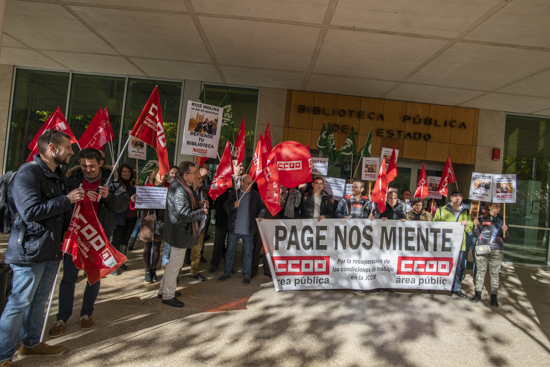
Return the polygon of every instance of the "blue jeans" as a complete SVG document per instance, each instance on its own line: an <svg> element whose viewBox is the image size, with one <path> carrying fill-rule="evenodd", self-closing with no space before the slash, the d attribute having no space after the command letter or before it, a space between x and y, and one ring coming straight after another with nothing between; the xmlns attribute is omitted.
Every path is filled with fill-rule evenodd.
<svg viewBox="0 0 550 367"><path fill-rule="evenodd" d="M60 285L59 296L59 308L57 316L57 320L62 320L66 323L72 314L74 301L75 286L78 276L79 270L74 264L72 260L72 255L65 254L63 262L63 277ZM84 293L80 317L87 315L92 317L95 302L97 298L100 288L100 282L99 280L91 286L87 281Z"/></svg>
<svg viewBox="0 0 550 367"><path fill-rule="evenodd" d="M0 320L0 362L11 360L15 352L14 348L20 338L24 347L31 349L37 346L40 342L40 338L44 320L44 311L59 268L59 261L45 261L22 266L10 265L13 271L13 289Z"/></svg>
<svg viewBox="0 0 550 367"><path fill-rule="evenodd" d="M455 275L454 283L453 288L453 292L461 291L461 282L464 277L464 272L467 266L468 254L471 248L474 258L474 280L477 270L475 264L475 244L477 239L470 233L465 233L466 239L465 244L466 250L460 252L460 257L457 265L457 269Z"/></svg>
<svg viewBox="0 0 550 367"><path fill-rule="evenodd" d="M228 234L228 247L225 260L224 274L230 276L233 265L236 249L240 237L243 243L243 276L251 277L252 258L254 235L250 234L251 235L235 234Z"/></svg>
<svg viewBox="0 0 550 367"><path fill-rule="evenodd" d="M137 239L137 237L139 233L141 221L141 215L140 218L139 216L135 225L131 236L130 243L135 243Z"/></svg>

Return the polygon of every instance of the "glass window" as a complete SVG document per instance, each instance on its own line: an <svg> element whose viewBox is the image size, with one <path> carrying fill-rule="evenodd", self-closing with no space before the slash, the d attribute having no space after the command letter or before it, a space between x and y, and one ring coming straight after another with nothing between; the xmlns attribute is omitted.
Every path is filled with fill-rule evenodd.
<svg viewBox="0 0 550 367"><path fill-rule="evenodd" d="M506 219L511 226L512 239L509 245L505 246L505 259L509 261L536 264L547 264L548 256L549 231L544 229L550 228L550 208L548 204L550 191L550 119L532 117L508 115L506 119L504 152L503 157L503 173L515 173L517 177L517 202L513 204L506 204Z"/></svg>
<svg viewBox="0 0 550 367"><path fill-rule="evenodd" d="M58 107L65 113L69 80L69 73L54 72L34 70L17 69L12 106L12 111L7 145L5 171L17 169L19 165L25 162L31 151L28 146L31 141L54 110Z"/></svg>
<svg viewBox="0 0 550 367"><path fill-rule="evenodd" d="M156 85L158 86L163 120L166 138L168 154L170 165L174 163L177 133L177 126L179 118L182 87L182 82L159 81L140 79L128 79L128 86L123 124L122 128L120 148L124 146L129 135ZM147 160L139 160L139 167L143 168L148 160L157 160L156 151L151 147L147 145ZM124 153L124 160L133 165L136 163L127 158L127 148Z"/></svg>
<svg viewBox="0 0 550 367"><path fill-rule="evenodd" d="M120 125L126 78L105 76L73 74L71 85L71 90L69 106L69 115L66 117L73 132L78 139L80 138L99 109L107 108L115 137L113 142L114 152L116 156L120 132ZM111 164L113 160L105 147L106 157L106 163Z"/></svg>

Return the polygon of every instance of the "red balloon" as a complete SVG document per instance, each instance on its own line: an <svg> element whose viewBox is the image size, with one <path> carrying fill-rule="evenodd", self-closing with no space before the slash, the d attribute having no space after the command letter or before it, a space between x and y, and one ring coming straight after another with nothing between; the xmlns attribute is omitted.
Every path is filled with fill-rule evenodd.
<svg viewBox="0 0 550 367"><path fill-rule="evenodd" d="M270 161L276 156L278 167L279 181L281 185L287 188L292 188L306 182L311 182L311 177L312 161L310 151L303 145L294 141L286 141L274 146L268 158L268 162Z"/></svg>

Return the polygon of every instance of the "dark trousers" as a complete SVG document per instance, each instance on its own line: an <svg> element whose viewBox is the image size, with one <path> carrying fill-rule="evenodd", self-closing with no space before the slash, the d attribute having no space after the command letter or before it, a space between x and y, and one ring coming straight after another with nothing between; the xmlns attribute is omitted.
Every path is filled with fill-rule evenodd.
<svg viewBox="0 0 550 367"><path fill-rule="evenodd" d="M60 285L59 296L59 310L57 316L57 320L62 320L66 323L71 316L73 310L75 286L79 270L73 263L71 255L65 254L63 261L63 277ZM100 287L100 281L98 281L92 285L87 282L84 294L80 317L87 315L89 316L93 315L94 305L98 295Z"/></svg>
<svg viewBox="0 0 550 367"><path fill-rule="evenodd" d="M126 217L126 225L117 225L113 233L112 246L120 252L125 255L126 255L127 246L137 221L137 217Z"/></svg>
<svg viewBox="0 0 550 367"><path fill-rule="evenodd" d="M252 266L251 275L253 276L257 275L259 267L259 261L263 244L260 233L256 233L254 236L253 253L252 262ZM265 275L270 275L270 269L267 260L267 256L264 255L263 264L263 270Z"/></svg>
<svg viewBox="0 0 550 367"><path fill-rule="evenodd" d="M215 236L213 247L212 257L210 263L217 268L219 265L221 259L224 255L226 251L225 242L226 244L226 238L229 230L216 227Z"/></svg>

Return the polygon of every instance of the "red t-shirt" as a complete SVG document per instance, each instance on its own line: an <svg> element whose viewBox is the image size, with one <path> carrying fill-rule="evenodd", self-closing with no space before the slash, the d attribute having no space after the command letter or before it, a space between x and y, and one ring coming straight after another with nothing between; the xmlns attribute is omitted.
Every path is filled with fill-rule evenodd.
<svg viewBox="0 0 550 367"><path fill-rule="evenodd" d="M101 180L98 180L92 183L89 182L84 178L82 182L82 187L86 192L91 191L96 191L98 188L100 184ZM93 201L93 207L96 213L97 214L98 214L99 208L99 202L97 201Z"/></svg>

